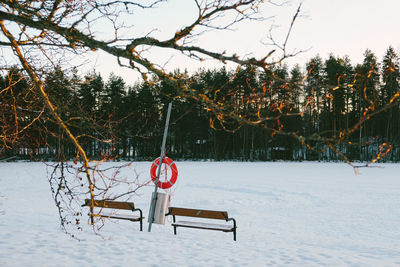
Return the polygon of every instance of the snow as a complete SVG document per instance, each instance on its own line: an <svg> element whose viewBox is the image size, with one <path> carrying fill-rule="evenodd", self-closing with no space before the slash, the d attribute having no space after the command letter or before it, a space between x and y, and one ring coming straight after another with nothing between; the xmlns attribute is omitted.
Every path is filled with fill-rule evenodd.
<svg viewBox="0 0 400 267"><path fill-rule="evenodd" d="M2 162L0 168L0 266L206 266L269 266L273 265L296 266L400 266L400 164L380 164L378 168L361 168L361 174L356 176L351 167L342 163L328 163L306 162L301 163L279 162L260 162L254 163L232 162L176 162L179 172L178 183L174 188L171 205L192 208L227 210L237 221L238 227L237 242L233 241L232 233L181 228L177 229L178 234L174 236L170 217L164 225L153 224L151 233L147 232L147 221L143 232L139 232L139 224L126 221L109 220L101 231L103 238L95 235L88 225L84 223L84 231L79 234L80 242L70 238L60 230L57 211L52 200L46 176L46 166L42 163L25 162L7 163ZM123 170L125 176L132 177L134 172L139 173L142 180L148 179L151 162L138 162ZM133 200L137 207L142 208L147 217L153 186L147 186Z"/></svg>

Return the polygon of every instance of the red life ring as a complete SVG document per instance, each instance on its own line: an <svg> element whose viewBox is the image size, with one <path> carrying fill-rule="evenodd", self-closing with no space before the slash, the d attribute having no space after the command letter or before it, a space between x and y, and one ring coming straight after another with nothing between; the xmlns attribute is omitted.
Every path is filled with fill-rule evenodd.
<svg viewBox="0 0 400 267"><path fill-rule="evenodd" d="M158 181L158 187L162 189L167 189L173 186L177 180L178 172L176 165L173 161L173 160L167 157L163 157L163 162L161 163L166 164L172 169L172 174L170 180L164 182ZM156 158L158 159L155 159L151 167L150 172L151 178L154 183L156 182L157 174L157 169L159 165L160 167L160 158Z"/></svg>

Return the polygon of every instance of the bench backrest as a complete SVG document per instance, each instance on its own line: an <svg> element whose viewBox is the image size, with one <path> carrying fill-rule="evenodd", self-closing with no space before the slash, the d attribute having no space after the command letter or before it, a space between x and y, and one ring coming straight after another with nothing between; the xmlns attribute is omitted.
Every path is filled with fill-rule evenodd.
<svg viewBox="0 0 400 267"><path fill-rule="evenodd" d="M227 220L228 218L228 212L224 211L203 210L196 209L180 208L173 207L169 207L169 211L168 215L185 216L192 217L205 218L214 219Z"/></svg>
<svg viewBox="0 0 400 267"><path fill-rule="evenodd" d="M97 207L107 208L116 209L131 210L135 209L134 203L130 202L109 201L107 201L109 200L94 200L94 206ZM91 206L91 199L85 199L85 203L84 206Z"/></svg>

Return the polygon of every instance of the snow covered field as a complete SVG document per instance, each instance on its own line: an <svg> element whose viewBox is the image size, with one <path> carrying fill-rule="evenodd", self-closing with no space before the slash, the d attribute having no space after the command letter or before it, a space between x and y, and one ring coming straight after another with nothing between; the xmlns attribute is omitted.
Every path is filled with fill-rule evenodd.
<svg viewBox="0 0 400 267"><path fill-rule="evenodd" d="M71 239L60 230L57 211L53 203L46 176L46 166L41 163L4 163L0 164L0 266L244 266L322 266L400 266L400 164L381 164L382 168L361 169L361 175L355 176L351 167L341 163L295 163L283 162L271 163L211 162L177 162L179 177L170 205L195 208L228 210L230 216L236 218L238 225L238 242L233 242L231 233L178 228L178 235L174 236L169 219L165 226L153 224L151 233L147 233L147 222L144 226L144 231L140 233L138 223L123 221L108 221L101 233L111 239L105 240L93 234L89 226L80 234L81 242ZM143 210L147 219L152 187L145 187L133 201ZM143 179L148 179L151 162L139 162L124 170L126 176L130 177L135 169Z"/></svg>

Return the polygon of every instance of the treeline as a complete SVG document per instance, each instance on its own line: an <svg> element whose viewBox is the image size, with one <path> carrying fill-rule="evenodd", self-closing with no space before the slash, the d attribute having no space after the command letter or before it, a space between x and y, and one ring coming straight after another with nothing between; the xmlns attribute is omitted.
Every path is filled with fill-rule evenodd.
<svg viewBox="0 0 400 267"><path fill-rule="evenodd" d="M318 56L310 59L304 68L298 65L291 68L285 65L272 67L269 72L260 72L246 67L235 70L223 68L211 70L202 69L193 74L177 71L173 75L188 87L176 88L167 81L155 82L139 82L128 87L122 78L112 74L106 82L95 70L81 78L75 70L68 74L57 68L46 74L45 87L62 118L78 138L91 158L153 159L159 155L166 113L167 104L173 100L173 108L169 133L167 155L175 159L254 160L343 160L342 153L350 159L364 161L382 157L382 153L388 153L383 160L400 161L400 152L399 57L391 46L380 62L371 50L365 51L363 63L353 65L347 57L338 57L332 54L326 60ZM59 127L40 105L28 106L29 99L38 97L34 90L18 71L12 70L1 77L1 88L12 88L12 91L2 89L0 104L3 110L2 123L13 124L16 120L30 122L42 112L41 117L34 122L36 126L26 131L14 141L4 146L0 153L3 158L12 156L48 159L62 156L70 160L77 155L76 150ZM19 111L7 109L14 102L21 102ZM239 119L229 118L225 115L231 110L240 115ZM213 109L210 102L215 104Z"/></svg>

